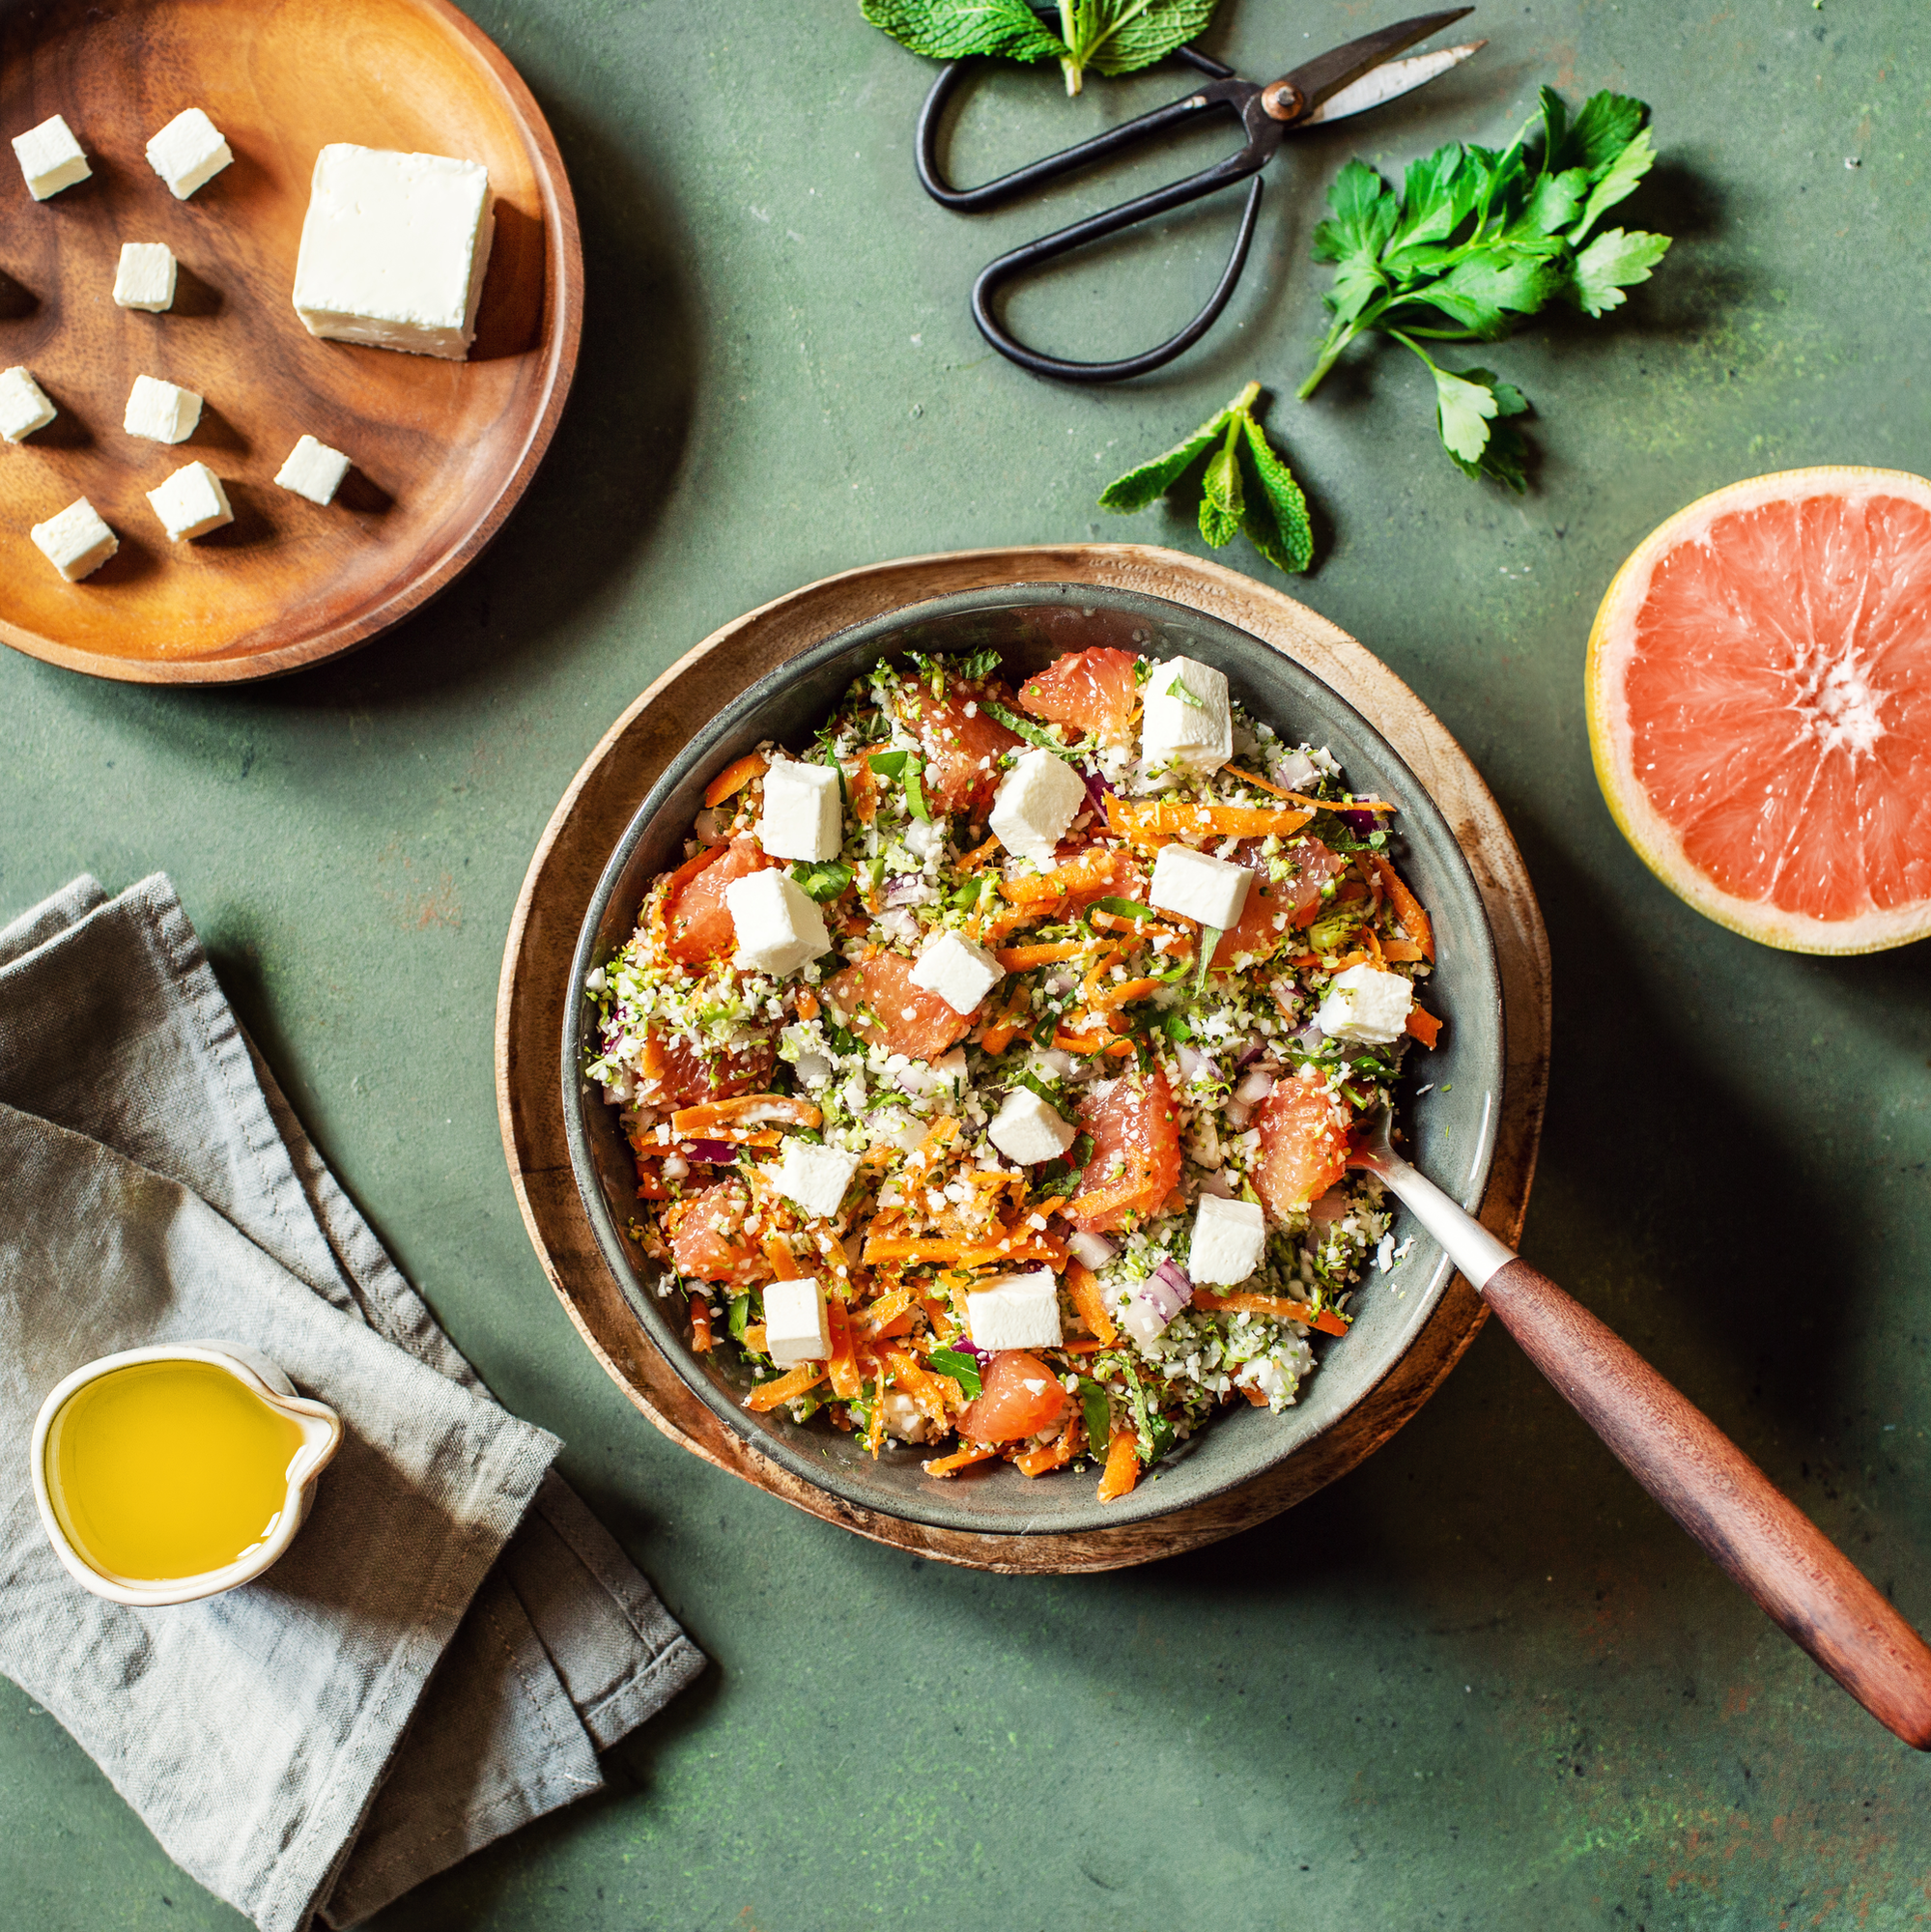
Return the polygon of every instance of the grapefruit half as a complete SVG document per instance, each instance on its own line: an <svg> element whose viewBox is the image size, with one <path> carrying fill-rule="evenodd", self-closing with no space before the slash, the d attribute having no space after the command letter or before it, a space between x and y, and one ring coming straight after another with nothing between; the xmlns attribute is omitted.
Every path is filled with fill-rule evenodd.
<svg viewBox="0 0 1931 1932"><path fill-rule="evenodd" d="M1902 472L1845 467L1795 470L1738 483L1696 501L1653 531L1620 570L1599 608L1589 643L1586 699L1594 766L1615 822L1654 872L1691 906L1726 926L1773 947L1814 953L1852 953L1903 945L1931 935L1931 481Z"/></svg>

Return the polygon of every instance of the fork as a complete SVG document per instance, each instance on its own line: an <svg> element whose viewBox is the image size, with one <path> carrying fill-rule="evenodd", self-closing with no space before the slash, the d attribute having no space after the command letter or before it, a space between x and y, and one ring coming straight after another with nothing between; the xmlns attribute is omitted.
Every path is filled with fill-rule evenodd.
<svg viewBox="0 0 1931 1932"><path fill-rule="evenodd" d="M1386 1108L1367 1122L1349 1165L1377 1175L1440 1245L1537 1367L1638 1481L1787 1634L1887 1727L1917 1749L1931 1749L1931 1649L1866 1577L1718 1427L1592 1314L1505 1245L1392 1148Z"/></svg>

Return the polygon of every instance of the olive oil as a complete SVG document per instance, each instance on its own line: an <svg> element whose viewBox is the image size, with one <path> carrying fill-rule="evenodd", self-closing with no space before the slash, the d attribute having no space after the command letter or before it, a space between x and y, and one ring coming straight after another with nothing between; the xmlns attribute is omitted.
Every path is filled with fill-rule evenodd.
<svg viewBox="0 0 1931 1932"><path fill-rule="evenodd" d="M289 1466L305 1441L301 1426L220 1367L192 1359L129 1364L84 1384L58 1409L45 1442L45 1472L53 1508L64 1532L86 1561L111 1577L141 1582L177 1579L221 1570L255 1550L277 1527L288 1502Z"/></svg>

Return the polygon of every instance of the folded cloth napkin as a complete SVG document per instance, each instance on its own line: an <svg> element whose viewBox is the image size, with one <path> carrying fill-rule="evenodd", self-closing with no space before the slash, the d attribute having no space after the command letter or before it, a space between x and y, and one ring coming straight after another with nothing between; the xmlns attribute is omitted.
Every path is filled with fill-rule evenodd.
<svg viewBox="0 0 1931 1932"><path fill-rule="evenodd" d="M156 874L114 899L85 877L0 932L0 1437L13 1446L0 1461L0 1667L68 1727L184 1869L270 1932L352 1924L479 1846L601 1785L597 1754L663 1706L705 1662L603 1527L551 1469L557 1438L512 1416L491 1398L328 1172L228 1005L168 880ZM346 1437L289 1552L259 1581L199 1604L142 1610L109 1604L75 1585L48 1548L35 1508L25 1444L45 1393L83 1362L134 1346L200 1337L250 1343L343 1417Z"/></svg>

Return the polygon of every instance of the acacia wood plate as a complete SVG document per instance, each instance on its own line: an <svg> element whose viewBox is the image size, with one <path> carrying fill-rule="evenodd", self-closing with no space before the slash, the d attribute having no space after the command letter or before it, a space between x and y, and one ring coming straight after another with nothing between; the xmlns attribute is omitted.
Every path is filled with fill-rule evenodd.
<svg viewBox="0 0 1931 1932"><path fill-rule="evenodd" d="M960 1532L855 1508L782 1468L712 1415L648 1338L599 1248L571 1170L557 1068L573 949L608 856L657 778L694 731L758 679L807 646L849 626L923 600L980 586L1085 582L1131 589L1197 609L1253 633L1327 682L1389 740L1442 810L1472 868L1491 928L1502 984L1506 1047L1503 1115L1481 1220L1506 1241L1518 1237L1535 1163L1547 1086L1550 1017L1548 935L1520 856L1494 799L1446 728L1394 674L1360 644L1296 601L1224 568L1162 549L1133 545L1079 545L971 552L884 563L817 582L732 621L686 654L613 724L565 793L538 844L511 923L498 995L496 1060L499 1118L513 1182L529 1235L554 1290L596 1357L651 1423L690 1451L819 1518L923 1556L1006 1573L1062 1573L1122 1567L1198 1547L1268 1519L1348 1471L1394 1434L1437 1387L1480 1327L1487 1308L1458 1275L1417 1339L1380 1382L1331 1428L1251 1482L1192 1508L1115 1530L1020 1535Z"/></svg>
<svg viewBox="0 0 1931 1932"><path fill-rule="evenodd" d="M0 146L0 368L25 364L62 413L21 445L0 444L0 639L23 651L92 674L152 682L218 682L279 674L364 643L443 588L481 553L526 487L562 410L578 354L583 271L574 203L554 138L526 86L487 37L444 0L33 0L0 14L0 138L62 114L92 159L93 177L36 205L7 147ZM488 167L497 221L470 358L455 362L310 337L290 300L315 156L328 142L454 156ZM199 105L224 133L236 160L183 203L146 162L145 140L185 107ZM120 554L80 584L66 584L32 544L28 529L84 494L121 537ZM236 521L200 541L170 543L144 494L196 459L223 478ZM144 372L203 395L206 408L193 437L173 447L127 436L121 425L133 377ZM181 263L175 307L159 316L116 308L110 297L121 243L165 242ZM355 465L334 504L323 509L273 484L274 473L304 432L348 454Z"/></svg>

